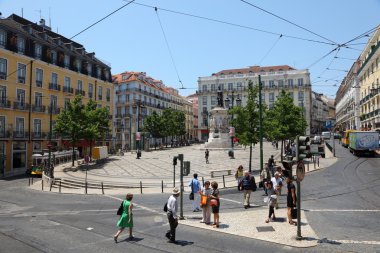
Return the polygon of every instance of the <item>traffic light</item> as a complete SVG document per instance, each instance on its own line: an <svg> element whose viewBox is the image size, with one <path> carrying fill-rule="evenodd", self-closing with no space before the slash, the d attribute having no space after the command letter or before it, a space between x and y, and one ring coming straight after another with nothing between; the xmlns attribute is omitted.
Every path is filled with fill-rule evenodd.
<svg viewBox="0 0 380 253"><path fill-rule="evenodd" d="M185 176L189 175L190 171L190 161L184 161L183 164L184 164L183 169L183 175Z"/></svg>
<svg viewBox="0 0 380 253"><path fill-rule="evenodd" d="M309 137L305 136L297 136L296 143L296 155L297 161L303 160L304 159L308 157L310 152L310 146L308 143L310 139Z"/></svg>
<svg viewBox="0 0 380 253"><path fill-rule="evenodd" d="M176 166L177 165L177 161L178 157L176 156L174 156L173 159L173 165Z"/></svg>

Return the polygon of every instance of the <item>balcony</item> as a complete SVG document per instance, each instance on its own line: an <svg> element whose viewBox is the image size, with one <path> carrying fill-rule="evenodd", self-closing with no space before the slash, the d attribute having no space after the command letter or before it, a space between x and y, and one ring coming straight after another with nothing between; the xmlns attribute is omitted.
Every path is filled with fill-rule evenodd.
<svg viewBox="0 0 380 253"><path fill-rule="evenodd" d="M73 88L64 86L63 88L63 92L72 93L73 93Z"/></svg>
<svg viewBox="0 0 380 253"><path fill-rule="evenodd" d="M102 100L102 95L98 95L98 100Z"/></svg>
<svg viewBox="0 0 380 253"><path fill-rule="evenodd" d="M55 83L49 83L49 89L52 90L60 91L61 90L61 86Z"/></svg>
<svg viewBox="0 0 380 253"><path fill-rule="evenodd" d="M25 84L25 77L18 76L17 81L18 79L18 83L22 83Z"/></svg>
<svg viewBox="0 0 380 253"><path fill-rule="evenodd" d="M32 132L32 139L44 139L47 135L47 133L43 132Z"/></svg>
<svg viewBox="0 0 380 253"><path fill-rule="evenodd" d="M75 91L75 95L78 95L85 96L85 91L77 89Z"/></svg>
<svg viewBox="0 0 380 253"><path fill-rule="evenodd" d="M13 108L17 110L25 110L25 111L29 110L30 106L30 105L23 102L14 102L13 104Z"/></svg>
<svg viewBox="0 0 380 253"><path fill-rule="evenodd" d="M110 102L110 96L107 96L106 99L107 102Z"/></svg>
<svg viewBox="0 0 380 253"><path fill-rule="evenodd" d="M49 114L51 109L52 114L59 114L60 112L60 108L56 107L50 107L49 105L48 110L48 112Z"/></svg>
<svg viewBox="0 0 380 253"><path fill-rule="evenodd" d="M9 131L0 131L0 138L10 138L10 134L11 135Z"/></svg>
<svg viewBox="0 0 380 253"><path fill-rule="evenodd" d="M24 139L28 138L28 132L24 131L13 131L13 139Z"/></svg>
<svg viewBox="0 0 380 253"><path fill-rule="evenodd" d="M0 108L11 108L11 101L3 99L1 99L0 102Z"/></svg>
<svg viewBox="0 0 380 253"><path fill-rule="evenodd" d="M37 87L42 87L42 80L36 80L35 82Z"/></svg>
<svg viewBox="0 0 380 253"><path fill-rule="evenodd" d="M93 98L93 93L91 92L89 92L88 95L89 98Z"/></svg>
<svg viewBox="0 0 380 253"><path fill-rule="evenodd" d="M7 78L7 74L4 72L0 72L0 79L2 80L6 80Z"/></svg>
<svg viewBox="0 0 380 253"><path fill-rule="evenodd" d="M33 105L32 107L32 111L34 112L43 113L46 111L46 106L40 105Z"/></svg>

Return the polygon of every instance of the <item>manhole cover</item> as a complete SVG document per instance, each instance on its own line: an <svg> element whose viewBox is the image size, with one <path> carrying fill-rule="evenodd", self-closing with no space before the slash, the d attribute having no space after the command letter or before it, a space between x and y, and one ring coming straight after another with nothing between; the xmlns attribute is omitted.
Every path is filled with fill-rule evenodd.
<svg viewBox="0 0 380 253"><path fill-rule="evenodd" d="M275 231L273 227L271 226L263 226L261 227L256 227L258 232L268 232Z"/></svg>

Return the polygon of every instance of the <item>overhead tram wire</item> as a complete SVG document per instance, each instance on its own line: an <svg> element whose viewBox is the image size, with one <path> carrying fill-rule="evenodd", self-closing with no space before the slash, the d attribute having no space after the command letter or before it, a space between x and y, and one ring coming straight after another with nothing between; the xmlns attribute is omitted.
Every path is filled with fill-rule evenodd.
<svg viewBox="0 0 380 253"><path fill-rule="evenodd" d="M282 37L282 34L281 34L271 47L269 50L262 58L258 63L257 65L259 65L259 67L262 62L269 54L277 44Z"/></svg>
<svg viewBox="0 0 380 253"><path fill-rule="evenodd" d="M158 20L161 28L161 30L163 34L167 48L171 58L173 66L174 66L175 71L177 75L178 80L181 85L180 89L185 89L185 87L183 87L183 84L179 76L179 74L173 57L168 41L164 30L159 16L158 13L158 9L156 8L154 9Z"/></svg>
<svg viewBox="0 0 380 253"><path fill-rule="evenodd" d="M306 41L316 43L328 45L333 45L331 46L337 45L336 43L332 43L323 41L321 41L310 39L295 36L287 35L282 33L278 33L264 30L244 25L237 24L229 22L197 15L192 14L173 10L157 7L149 5L136 2L132 4L143 6L149 8L151 8L176 14L205 20L223 24L227 25L255 31L278 36L282 35L283 37L288 38Z"/></svg>
<svg viewBox="0 0 380 253"><path fill-rule="evenodd" d="M136 0L132 0L127 3L113 11L97 21L90 25L85 28L73 36L69 38L71 40L89 29L97 24L111 16L122 9L126 7L135 1ZM19 71L18 67L16 70L7 75L7 78L12 75ZM52 49L53 50L59 47L59 45L55 45ZM31 64L30 62L25 66L29 66Z"/></svg>
<svg viewBox="0 0 380 253"><path fill-rule="evenodd" d="M339 45L339 44L327 38L312 31L293 22L279 16L271 12L264 9L249 2L244 0L240 0L240 1L260 10L275 17L293 25L299 28L308 32L332 43L334 44L332 45Z"/></svg>

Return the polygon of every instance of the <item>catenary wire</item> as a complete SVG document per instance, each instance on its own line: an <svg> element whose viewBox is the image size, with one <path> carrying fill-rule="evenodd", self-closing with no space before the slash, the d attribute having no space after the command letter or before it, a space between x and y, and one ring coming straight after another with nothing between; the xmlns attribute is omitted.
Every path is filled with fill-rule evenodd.
<svg viewBox="0 0 380 253"><path fill-rule="evenodd" d="M262 62L270 53L277 44L282 37L282 35L280 35L268 51L262 58L258 63L257 65L260 65Z"/></svg>
<svg viewBox="0 0 380 253"><path fill-rule="evenodd" d="M339 44L327 38L312 31L293 22L279 16L258 6L253 4L249 2L244 0L239 0L242 2L253 7L258 9L275 17L280 19L297 27L310 33L326 40L332 43L334 44L332 45L337 45Z"/></svg>
<svg viewBox="0 0 380 253"><path fill-rule="evenodd" d="M214 22L228 25L237 27L256 31L264 33L278 36L282 35L283 37L300 40L317 43L321 44L332 45L336 45L336 43L332 43L323 41L321 41L310 39L295 36L287 35L282 33L278 33L264 30L244 25L242 25L225 21L220 20L206 17L192 14L173 10L157 7L149 5L136 2L133 3L133 4L142 6L155 9L156 7L158 10L165 11L171 13L187 16L191 17L205 20Z"/></svg>
<svg viewBox="0 0 380 253"><path fill-rule="evenodd" d="M111 16L122 9L126 7L135 1L136 0L132 0L127 3L113 11L97 21L88 26L73 36L69 38L71 40L77 36L81 34L97 24ZM7 75L7 78L12 75L18 72L19 68L16 69L16 70ZM59 45L55 45L52 49L53 50L60 46ZM32 63L28 62L30 63L28 63L24 65L28 66Z"/></svg>
<svg viewBox="0 0 380 253"><path fill-rule="evenodd" d="M180 88L184 88L177 69L173 56L164 30L158 13L158 9L156 8L155 7L155 12L159 23L161 28L162 33L164 37L166 45L172 61L173 66L177 75L177 76L179 83L183 86Z"/></svg>

